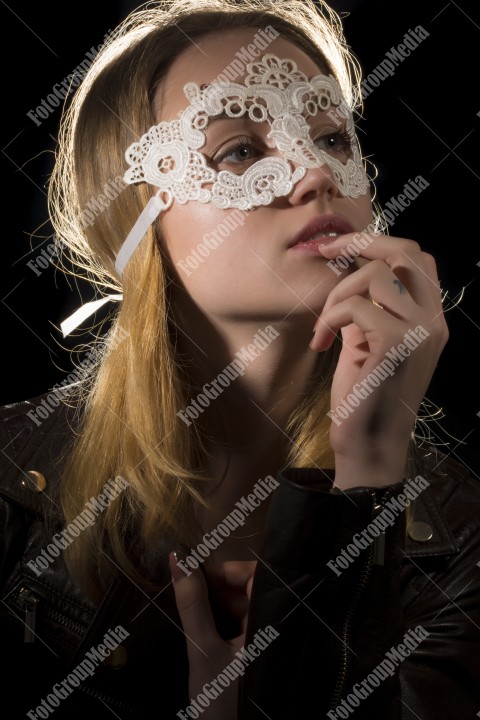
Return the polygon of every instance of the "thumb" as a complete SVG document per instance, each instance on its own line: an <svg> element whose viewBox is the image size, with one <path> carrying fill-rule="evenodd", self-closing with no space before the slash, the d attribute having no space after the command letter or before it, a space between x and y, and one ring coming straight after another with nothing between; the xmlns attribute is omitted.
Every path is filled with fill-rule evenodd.
<svg viewBox="0 0 480 720"><path fill-rule="evenodd" d="M173 550L169 555L169 564L172 577L177 607L187 641L187 647L189 654L194 648L206 655L213 644L221 640L216 628L209 601L207 584L201 568L185 572L178 563L177 555Z"/></svg>

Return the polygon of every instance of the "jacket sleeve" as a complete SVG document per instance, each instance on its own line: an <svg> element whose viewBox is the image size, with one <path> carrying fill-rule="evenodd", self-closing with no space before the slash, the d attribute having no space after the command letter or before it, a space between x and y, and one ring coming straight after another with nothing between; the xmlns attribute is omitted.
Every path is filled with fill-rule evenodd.
<svg viewBox="0 0 480 720"><path fill-rule="evenodd" d="M402 495L403 483L379 489L359 487L338 494L331 492L318 470L289 468L276 478L281 483L273 495L253 585L245 647L256 642L266 627L272 640L247 667L240 685L238 718L249 720L271 717L347 717L355 711L354 718L381 718L387 720L401 718L400 686L397 660L388 660L387 654L408 639L411 644L421 642L422 630L407 635L400 599L400 566L403 555L406 513L392 514L388 524L381 514L386 501Z"/></svg>
<svg viewBox="0 0 480 720"><path fill-rule="evenodd" d="M16 457L19 450L28 439L30 432L28 424L24 422L22 415L17 412L19 406L25 406L29 403L19 403L15 405L0 407L0 526L2 541L0 545L0 576L5 576L8 572L11 558L15 556L17 543L22 541L27 521L26 514L19 505L8 501L3 495L3 477L10 471L11 467L16 465ZM18 476L22 471L18 469Z"/></svg>

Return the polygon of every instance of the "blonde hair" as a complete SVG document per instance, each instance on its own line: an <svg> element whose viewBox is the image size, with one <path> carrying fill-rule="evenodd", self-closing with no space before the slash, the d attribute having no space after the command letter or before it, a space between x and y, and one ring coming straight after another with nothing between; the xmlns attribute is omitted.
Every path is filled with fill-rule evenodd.
<svg viewBox="0 0 480 720"><path fill-rule="evenodd" d="M92 496L97 496L110 479L120 475L130 484L68 549L66 555L71 572L92 595L98 595L112 568L112 561L144 587L155 586L148 559L165 533L189 549L200 537L192 509L196 501L205 505L201 490L210 479L205 475L205 456L200 422L188 427L175 414L188 404L191 392L187 362L181 364L175 353L175 324L167 293L168 267L161 246L158 227L151 227L125 269L121 285L113 264L124 238L156 189L144 183L127 186L98 216L92 226L83 227L79 217L88 200L99 195L109 180L124 175L124 150L155 122L152 106L153 93L170 63L197 36L225 28L274 26L276 30L307 52L321 68L335 75L351 108L360 106L360 67L346 46L338 16L322 2L307 0L202 0L165 0L132 13L109 39L92 64L62 120L57 159L48 197L54 228L75 267L100 287L124 293L109 334L100 344L102 354L94 374L80 386L81 414L77 437L67 459L62 486L62 505L66 523L74 519ZM334 464L328 441L330 384L338 357L338 343L327 353L321 355L303 399L290 418L286 430L293 437L285 465L330 467Z"/></svg>

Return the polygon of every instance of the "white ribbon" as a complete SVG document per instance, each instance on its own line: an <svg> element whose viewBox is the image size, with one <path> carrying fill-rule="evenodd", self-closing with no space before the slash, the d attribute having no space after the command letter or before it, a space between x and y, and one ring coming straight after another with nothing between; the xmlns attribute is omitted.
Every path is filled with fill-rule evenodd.
<svg viewBox="0 0 480 720"><path fill-rule="evenodd" d="M61 323L60 325L64 338L68 335L82 324L85 320L93 315L101 307L108 302L113 301L118 301L122 300L123 296L122 294L110 294L98 300L85 303Z"/></svg>
<svg viewBox="0 0 480 720"><path fill-rule="evenodd" d="M171 203L171 197L166 204L157 193L149 201L141 213L124 242L116 258L115 267L120 276L131 256L139 244L150 226L156 219L162 210L166 209Z"/></svg>
<svg viewBox="0 0 480 720"><path fill-rule="evenodd" d="M135 250L140 243L148 229L158 216L162 210L166 209L171 203L171 198L165 203L158 194L150 199L138 218L124 242L116 258L115 267L118 273L121 275L127 263ZM105 304L111 301L119 301L123 299L123 294L110 294L98 300L88 302L84 304L62 322L60 325L64 338L68 335Z"/></svg>

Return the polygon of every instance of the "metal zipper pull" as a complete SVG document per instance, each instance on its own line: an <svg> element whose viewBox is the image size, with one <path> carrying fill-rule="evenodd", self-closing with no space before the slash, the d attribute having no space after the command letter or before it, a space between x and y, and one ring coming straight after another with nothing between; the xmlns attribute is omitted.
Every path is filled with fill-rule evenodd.
<svg viewBox="0 0 480 720"><path fill-rule="evenodd" d="M385 557L385 532L381 531L379 535L375 539L374 543L374 547L373 564L383 566ZM374 492L373 500L374 504L373 513L373 518L375 519L382 509L382 504L378 502L376 498L376 494Z"/></svg>
<svg viewBox="0 0 480 720"><path fill-rule="evenodd" d="M38 600L34 594L27 588L21 587L18 593L17 598L18 606L23 610L24 614L23 620L25 625L24 638L24 643L33 643L35 639L36 609Z"/></svg>

